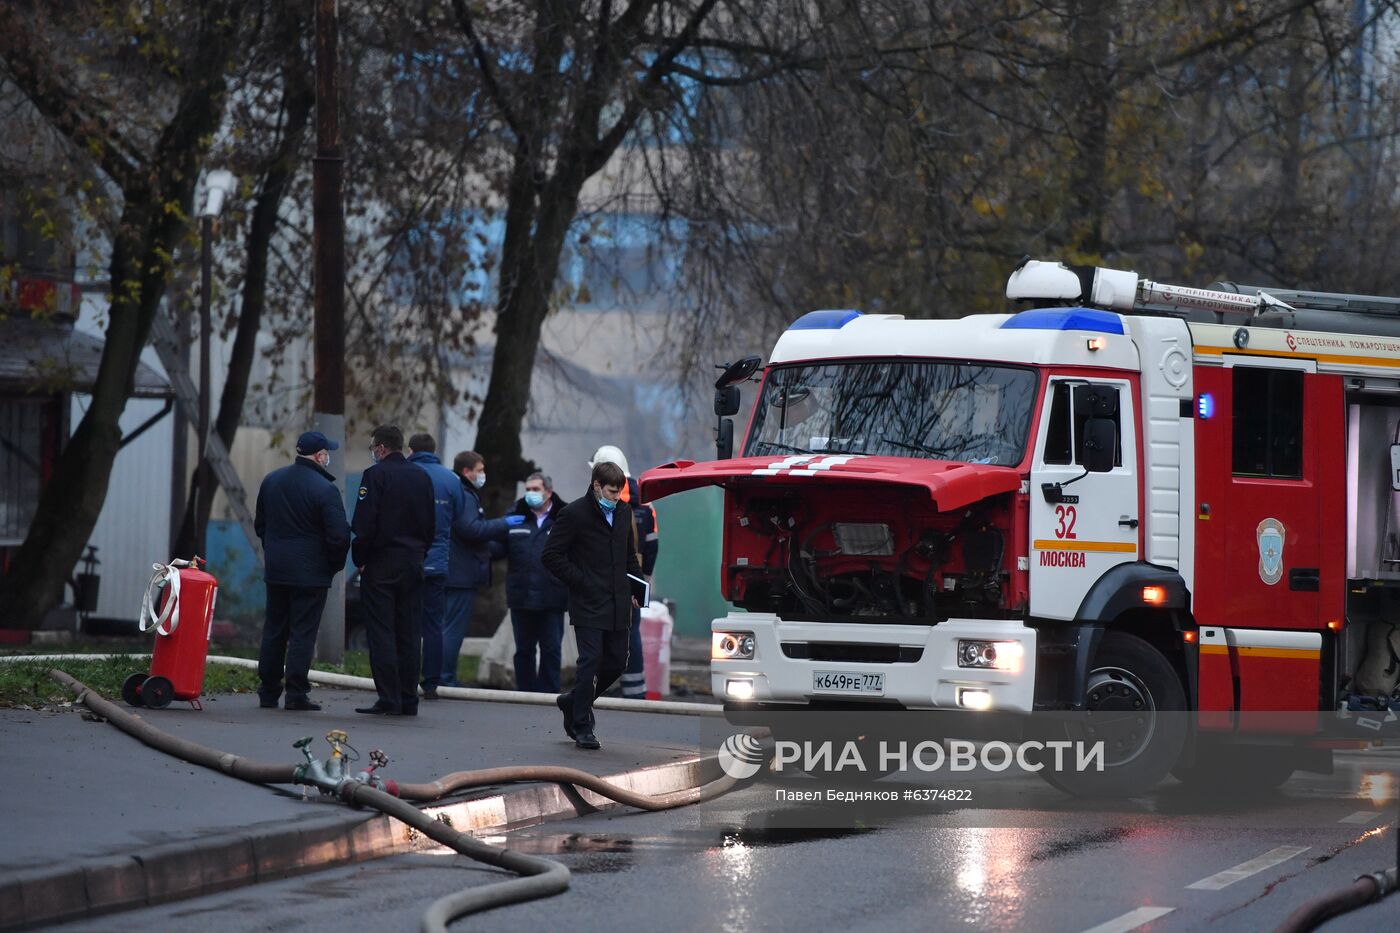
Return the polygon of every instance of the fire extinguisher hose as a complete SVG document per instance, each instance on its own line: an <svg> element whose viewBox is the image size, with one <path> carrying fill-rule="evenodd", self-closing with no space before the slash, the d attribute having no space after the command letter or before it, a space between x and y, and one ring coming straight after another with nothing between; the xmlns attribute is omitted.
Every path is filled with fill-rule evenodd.
<svg viewBox="0 0 1400 933"><path fill-rule="evenodd" d="M551 766L519 766L455 772L431 782L398 784L399 798L357 781L346 781L340 795L348 802L372 807L409 825L467 857L515 872L523 877L504 882L468 888L432 903L421 919L423 933L444 933L451 920L490 908L563 893L570 884L569 870L563 864L488 844L443 824L406 801L432 801L466 788L516 782L570 783L622 804L644 810L664 810L713 799L732 789L738 783L727 775L700 787L659 795L640 794L618 786L598 776L577 769ZM113 703L62 670L52 669L49 676L75 693L77 702L148 746L185 760L255 784L295 784L295 765L260 762L171 735Z"/></svg>
<svg viewBox="0 0 1400 933"><path fill-rule="evenodd" d="M167 636L175 631L179 623L180 567L189 565L184 561L176 560L169 564L153 563L153 575L145 590L139 616L139 628L144 632L154 627L158 635ZM151 593L163 587L168 588L168 594L161 609L157 613Z"/></svg>

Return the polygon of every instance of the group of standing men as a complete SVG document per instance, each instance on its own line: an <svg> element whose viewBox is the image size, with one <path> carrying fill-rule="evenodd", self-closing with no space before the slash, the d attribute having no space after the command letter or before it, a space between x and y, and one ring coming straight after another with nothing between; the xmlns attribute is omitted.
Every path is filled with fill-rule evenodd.
<svg viewBox="0 0 1400 933"><path fill-rule="evenodd" d="M605 445L594 456L589 496L569 505L554 493L549 476L536 472L526 479L525 494L504 517L487 519L479 495L486 481L484 458L471 450L457 455L450 470L442 464L430 434L413 435L406 458L401 430L383 425L372 433L370 452L374 464L364 472L350 526L327 466L335 444L315 431L300 436L295 463L269 474L259 491L255 525L266 551L268 606L259 666L261 706L277 707L285 671L287 709L319 710L309 697L308 671L328 586L349 552L358 570L377 702L356 712L375 715L417 715L420 675L423 697L434 699L440 686L457 686L457 663L479 588L490 585L492 559L508 556L507 599L517 646L514 659L517 689L542 692L558 691L564 611L569 610L579 645L579 680L574 692L558 697L568 735L584 748L600 747L593 733L592 701L622 676L624 695L644 695L638 610L626 574L650 578L658 549L654 511L642 505L620 449Z"/></svg>

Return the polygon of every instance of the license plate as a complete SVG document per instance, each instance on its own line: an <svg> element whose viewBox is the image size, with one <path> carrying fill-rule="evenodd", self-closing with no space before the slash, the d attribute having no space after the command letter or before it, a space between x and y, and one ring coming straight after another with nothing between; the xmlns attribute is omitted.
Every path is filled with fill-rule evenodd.
<svg viewBox="0 0 1400 933"><path fill-rule="evenodd" d="M884 673L862 673L831 671L813 672L813 692L883 695Z"/></svg>

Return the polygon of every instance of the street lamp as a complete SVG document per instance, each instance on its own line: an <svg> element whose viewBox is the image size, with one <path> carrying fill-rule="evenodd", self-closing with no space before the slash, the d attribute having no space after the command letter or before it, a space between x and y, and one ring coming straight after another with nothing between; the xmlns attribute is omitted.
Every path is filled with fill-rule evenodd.
<svg viewBox="0 0 1400 933"><path fill-rule="evenodd" d="M199 212L201 220L201 298L200 321L200 369L197 470L194 502L195 548L198 553L207 547L207 526L203 516L207 502L212 499L212 486L210 472L205 464L210 427L210 364L212 232L213 220L221 213L224 202L236 190L236 178L231 172L221 169L208 172L204 182L204 206Z"/></svg>

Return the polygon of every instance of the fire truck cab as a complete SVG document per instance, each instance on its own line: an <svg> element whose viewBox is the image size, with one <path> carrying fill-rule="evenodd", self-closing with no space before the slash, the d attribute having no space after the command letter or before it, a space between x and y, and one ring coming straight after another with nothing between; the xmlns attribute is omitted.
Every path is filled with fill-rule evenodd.
<svg viewBox="0 0 1400 933"><path fill-rule="evenodd" d="M1173 770L1184 779L1205 774L1201 743L1256 742L1248 760L1281 782L1295 767L1329 761L1335 720L1368 739L1389 730L1400 672L1396 492L1400 484L1400 300L1227 285L1198 290L1150 282L1129 272L1026 261L1011 275L1006 295L1039 305L1027 311L934 321L829 309L803 315L780 337L768 361L740 457L668 464L647 472L640 484L647 500L708 484L726 489L721 589L735 610L712 623L713 690L734 710L844 708L1033 712L1119 710L1191 715L1191 733L1151 756L1131 755L1112 779L1067 790L1142 789Z"/></svg>

